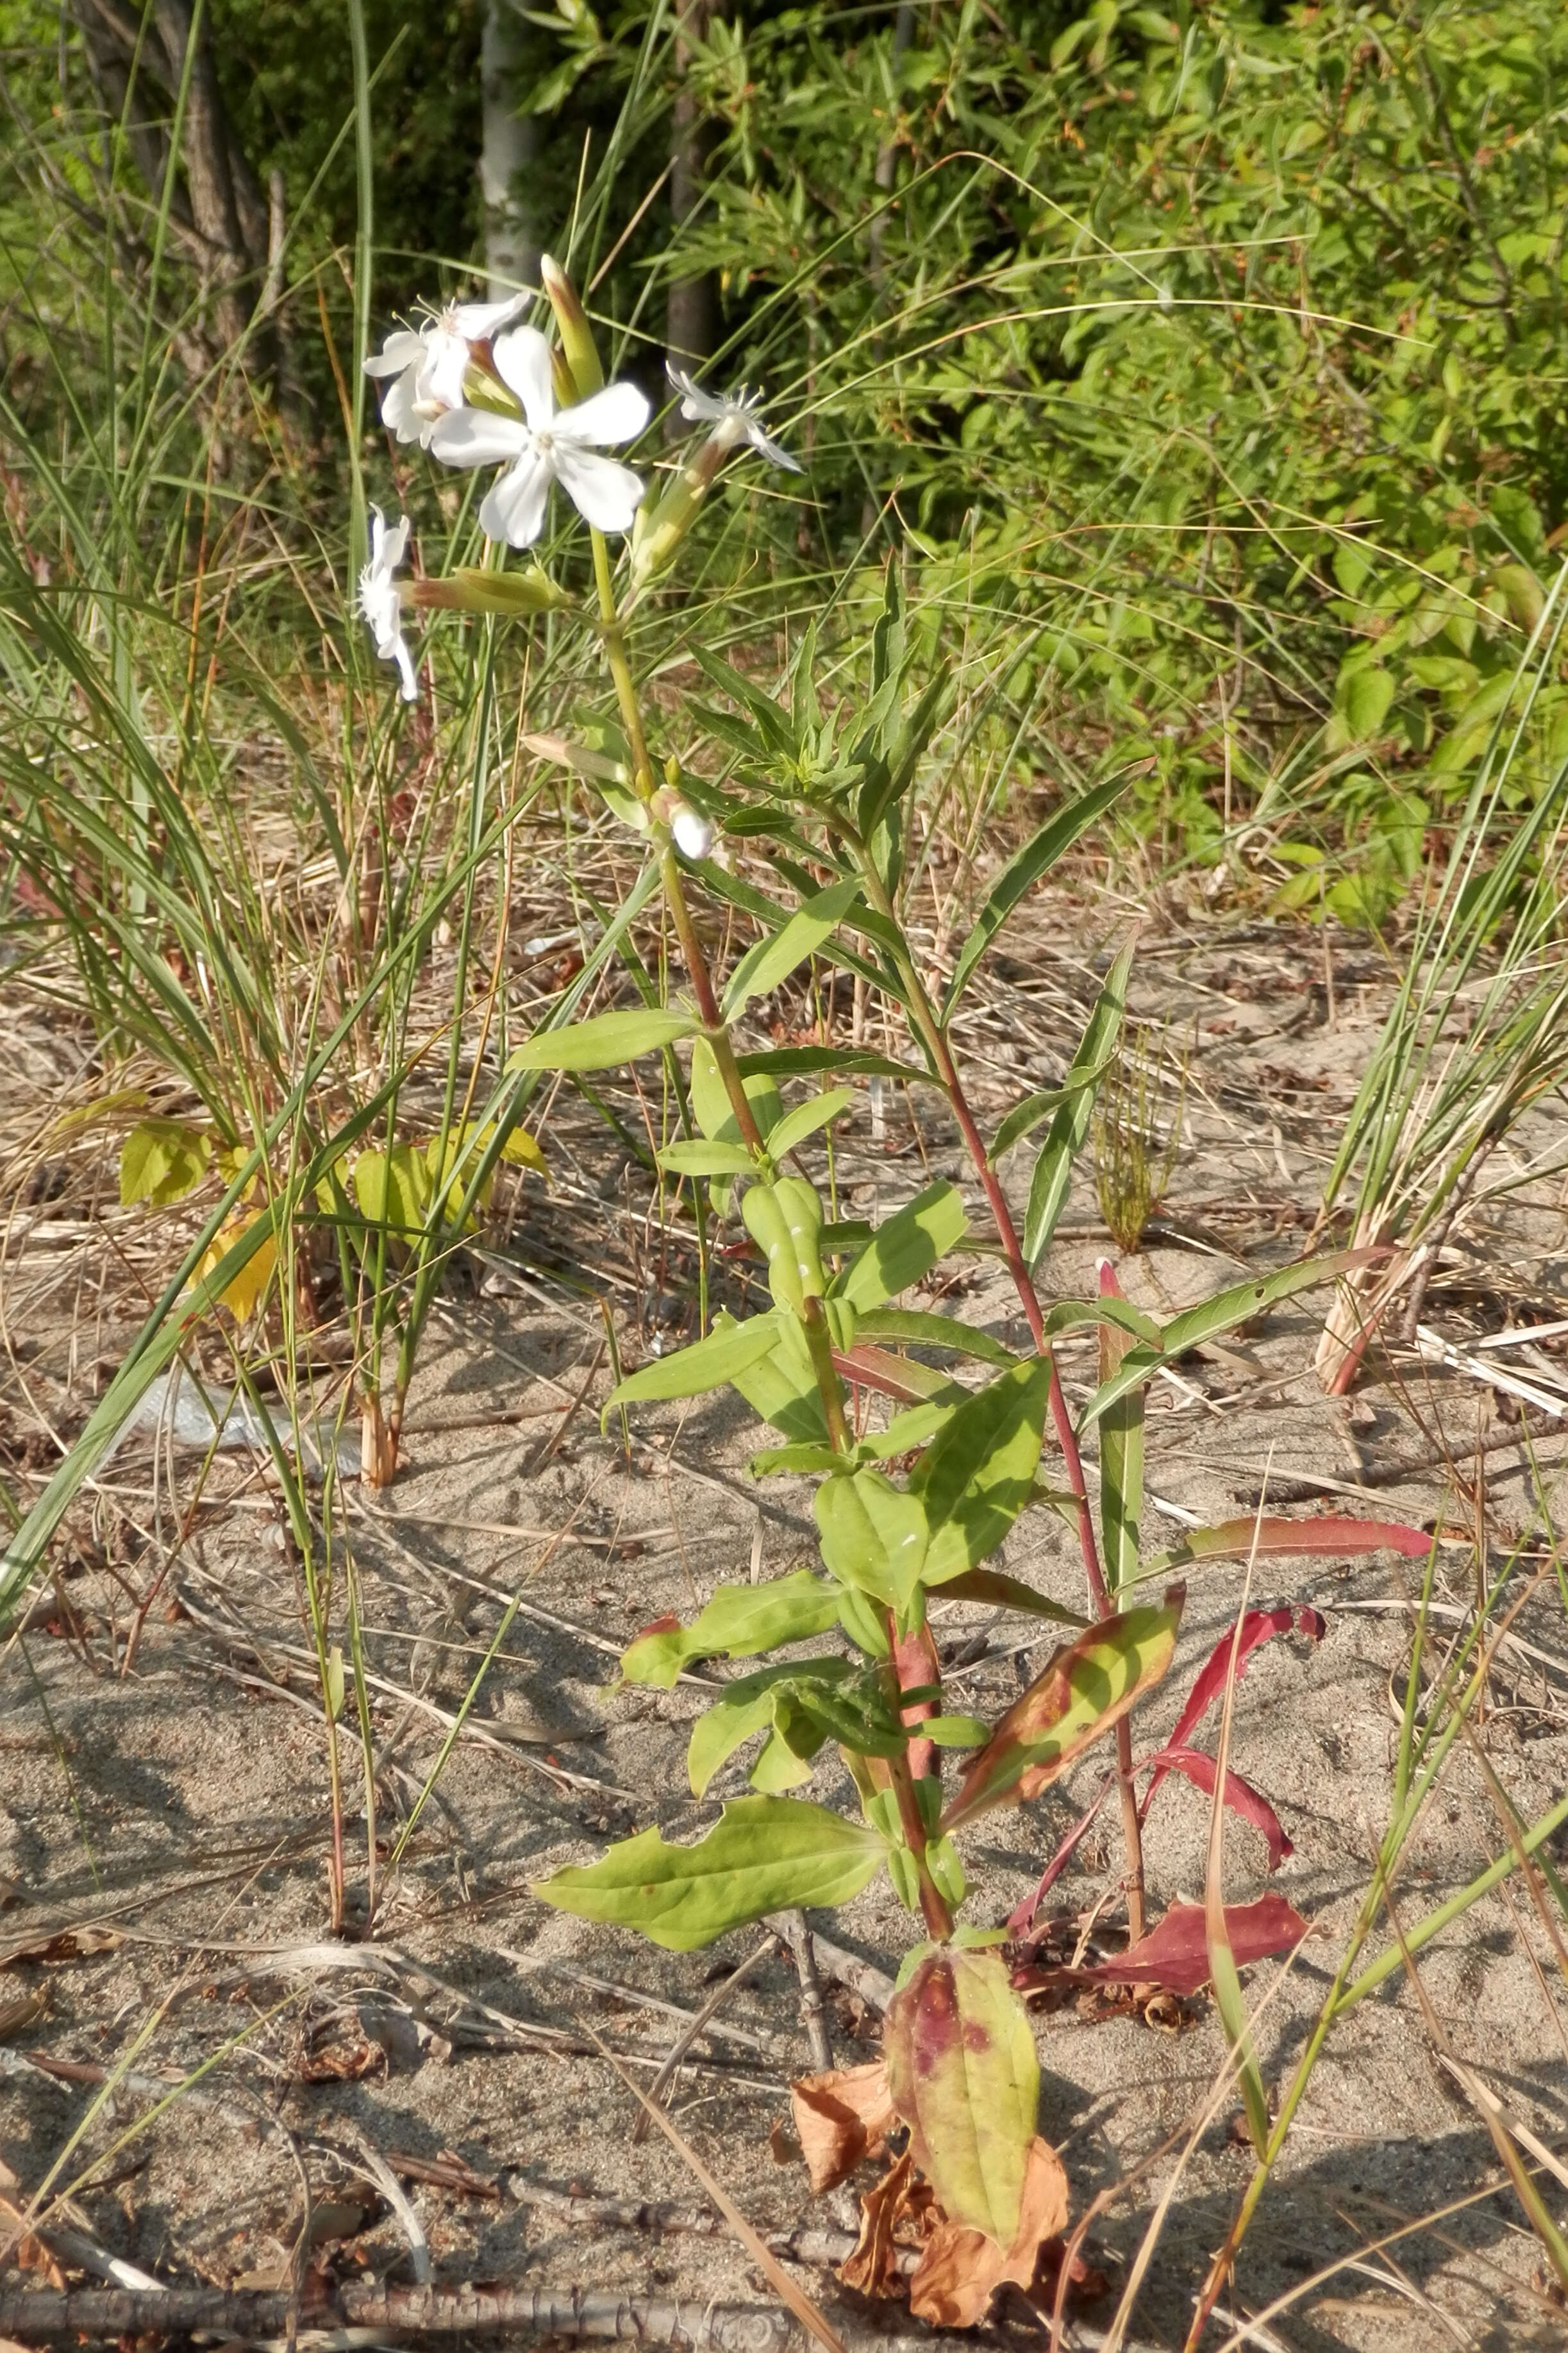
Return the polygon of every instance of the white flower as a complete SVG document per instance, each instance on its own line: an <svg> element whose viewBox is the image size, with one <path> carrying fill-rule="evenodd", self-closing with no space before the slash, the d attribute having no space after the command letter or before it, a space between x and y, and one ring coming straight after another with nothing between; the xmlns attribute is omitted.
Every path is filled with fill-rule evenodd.
<svg viewBox="0 0 1568 2353"><path fill-rule="evenodd" d="M489 341L514 319L531 296L523 290L500 303L449 303L416 330L400 329L389 336L381 353L365 359L364 369L374 378L395 378L382 397L382 418L401 442L417 441L427 448L435 425L445 413L463 406L465 376L473 345Z"/></svg>
<svg viewBox="0 0 1568 2353"><path fill-rule="evenodd" d="M533 543L542 528L550 480L558 480L587 522L603 532L629 532L644 487L641 477L624 465L596 453L599 447L635 438L647 422L650 406L643 393L629 382L614 383L560 413L554 407L550 347L538 330L522 326L496 341L491 353L496 371L522 405L523 420L467 406L440 418L427 444L435 456L457 467L503 464L508 470L489 490L479 510L479 524L488 536L522 549Z"/></svg>
<svg viewBox="0 0 1568 2353"><path fill-rule="evenodd" d="M681 414L689 421L710 422L716 427L710 440L727 451L748 444L773 464L793 471L803 471L801 466L782 446L763 433L759 416L763 397L762 392L752 393L743 384L734 395L716 396L696 386L689 375L667 361L667 371L670 381L682 395Z"/></svg>
<svg viewBox="0 0 1568 2353"><path fill-rule="evenodd" d="M670 817L670 829L675 844L689 860L698 861L708 857L713 846L714 829L710 822L683 800Z"/></svg>
<svg viewBox="0 0 1568 2353"><path fill-rule="evenodd" d="M403 515L389 533L379 509L373 508L371 559L361 571L358 586L358 609L371 628L379 658L395 661L401 673L401 698L408 702L417 700L417 684L412 658L401 630L402 595L393 577L405 553L410 528L409 519Z"/></svg>

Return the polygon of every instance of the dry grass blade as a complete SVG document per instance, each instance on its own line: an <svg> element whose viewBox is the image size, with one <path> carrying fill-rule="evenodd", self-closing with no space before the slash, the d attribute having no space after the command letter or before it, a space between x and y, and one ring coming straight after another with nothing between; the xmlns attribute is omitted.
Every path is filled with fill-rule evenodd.
<svg viewBox="0 0 1568 2353"><path fill-rule="evenodd" d="M668 2116L643 2093L596 2035L591 2039L648 2118L663 2133L718 2208L731 2231L798 2322L828 2353L847 2353L842 2340L816 2305L799 2287Z"/></svg>

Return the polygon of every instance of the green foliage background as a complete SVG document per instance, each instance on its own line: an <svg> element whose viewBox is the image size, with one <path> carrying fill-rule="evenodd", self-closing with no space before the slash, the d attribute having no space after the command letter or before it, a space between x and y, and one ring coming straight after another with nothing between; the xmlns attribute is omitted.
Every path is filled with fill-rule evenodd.
<svg viewBox="0 0 1568 2353"><path fill-rule="evenodd" d="M728 344L719 373L764 378L811 469L806 502L732 491L732 528L701 592L745 584L730 631L742 637L826 570L849 586L894 543L916 556L950 626L984 634L993 655L987 789L1142 760L1139 808L1162 853L1216 860L1228 812L1272 826L1299 903L1378 920L1423 866L1431 831L1473 776L1550 578L1564 502L1564 100L1568 20L1555 0L1378 6L1217 0L1200 7L1055 5L731 7L689 64L714 125L709 201L676 244L661 192L625 232L666 165L676 69L668 10L559 0L521 18L530 62L517 95L545 124L530 207L584 276L618 247L595 302L623 331L624 362L658 386L663 285L673 269L717 272ZM279 444L293 501L323 531L341 491L341 431L313 289L346 345L355 202L349 38L337 0L212 0L229 110L259 174L281 167L299 225L289 256L298 372L313 396L313 431ZM368 0L376 136L377 320L453 281L478 247L479 0ZM68 233L43 220L30 149L76 137L86 88L53 8L8 0L0 26L16 142L4 199L0 286L8 394L20 422L39 427L38 336L80 335L86 369L101 354L101 296L70 269ZM1525 797L1568 743L1568 709L1555 682L1537 705L1540 742L1510 781Z"/></svg>

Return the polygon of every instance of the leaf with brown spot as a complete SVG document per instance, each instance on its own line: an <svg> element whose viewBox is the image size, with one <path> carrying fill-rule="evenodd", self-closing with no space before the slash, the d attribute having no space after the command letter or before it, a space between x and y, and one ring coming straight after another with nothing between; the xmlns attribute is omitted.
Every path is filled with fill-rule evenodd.
<svg viewBox="0 0 1568 2353"><path fill-rule="evenodd" d="M1041 2246L1064 2232L1069 2212L1066 2172L1055 2150L1037 2135L1027 2149L1016 2228L1011 2242L1005 2247L984 2232L948 2221L940 2222L931 2237L910 2283L911 2314L939 2327L973 2327L984 2321L994 2289L1007 2280L1026 2290L1034 2279Z"/></svg>
<svg viewBox="0 0 1568 2353"><path fill-rule="evenodd" d="M885 2062L879 2060L847 2069L835 2069L797 2080L791 2086L792 2111L802 2154L806 2161L812 2191L817 2195L837 2184L863 2159L882 2150L888 2131L897 2123Z"/></svg>
<svg viewBox="0 0 1568 2353"><path fill-rule="evenodd" d="M942 1947L925 1956L887 2011L884 2047L892 2101L910 2130L910 2147L947 2218L1010 2249L1016 2235L1038 2100L1038 2067L1030 2024L996 1950Z"/></svg>

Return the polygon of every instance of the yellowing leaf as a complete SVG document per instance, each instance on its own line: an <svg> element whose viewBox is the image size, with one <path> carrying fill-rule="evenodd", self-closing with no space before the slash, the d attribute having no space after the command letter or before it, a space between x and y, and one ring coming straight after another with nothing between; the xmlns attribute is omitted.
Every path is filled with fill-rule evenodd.
<svg viewBox="0 0 1568 2353"><path fill-rule="evenodd" d="M247 1322L266 1293L278 1264L278 1245L274 1235L268 1232L259 1242L246 1263L218 1296L218 1303L232 1314L238 1324ZM231 1246L242 1234L268 1220L267 1211L249 1218L235 1217L226 1219L197 1267L195 1280L199 1283L209 1280L216 1271Z"/></svg>

